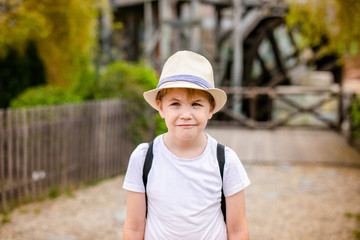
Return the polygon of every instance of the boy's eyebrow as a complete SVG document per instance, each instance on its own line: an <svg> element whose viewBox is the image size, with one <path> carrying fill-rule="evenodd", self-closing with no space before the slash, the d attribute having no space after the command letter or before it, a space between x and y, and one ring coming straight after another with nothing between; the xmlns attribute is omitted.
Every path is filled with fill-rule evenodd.
<svg viewBox="0 0 360 240"><path fill-rule="evenodd" d="M192 100L192 102L204 102L205 100L201 98L197 99ZM180 101L178 102L182 101L178 99L175 97L171 97L173 98L169 99L169 101Z"/></svg>
<svg viewBox="0 0 360 240"><path fill-rule="evenodd" d="M180 101L180 100L174 97L173 97L169 100L172 101Z"/></svg>
<svg viewBox="0 0 360 240"><path fill-rule="evenodd" d="M193 102L202 102L206 100L200 98L198 99L193 100Z"/></svg>

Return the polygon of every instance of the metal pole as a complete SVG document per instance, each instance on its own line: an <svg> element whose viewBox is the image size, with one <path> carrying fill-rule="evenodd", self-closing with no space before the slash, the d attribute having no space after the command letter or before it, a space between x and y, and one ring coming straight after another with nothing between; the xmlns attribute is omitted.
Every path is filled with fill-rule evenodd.
<svg viewBox="0 0 360 240"><path fill-rule="evenodd" d="M232 78L232 86L236 87L240 87L242 85L243 65L243 47L242 38L241 19L243 10L242 7L242 0L233 0L234 9L233 18L233 55ZM240 113L241 109L241 95L237 94L238 95L234 95L234 100L233 111L236 113Z"/></svg>

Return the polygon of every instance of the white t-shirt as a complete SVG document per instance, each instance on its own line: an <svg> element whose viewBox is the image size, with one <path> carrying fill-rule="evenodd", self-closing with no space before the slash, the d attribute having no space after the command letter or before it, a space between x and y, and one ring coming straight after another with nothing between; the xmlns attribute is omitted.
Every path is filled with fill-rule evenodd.
<svg viewBox="0 0 360 240"><path fill-rule="evenodd" d="M145 233L145 240L159 240L163 239L182 240L227 240L226 228L221 210L221 194L222 184L225 197L230 196L242 190L248 186L250 182L244 168L239 159L234 151L227 147L225 149L225 161L223 181L222 182L217 159L217 141L208 135L207 145L203 153L199 157L192 159L181 159L174 155L165 145L163 141L163 134L155 138L153 148L153 162L148 177L147 187L148 205L148 212ZM145 192L142 177L144 160L148 147L148 143L143 143L136 148L131 155L123 186L124 189L136 192Z"/></svg>

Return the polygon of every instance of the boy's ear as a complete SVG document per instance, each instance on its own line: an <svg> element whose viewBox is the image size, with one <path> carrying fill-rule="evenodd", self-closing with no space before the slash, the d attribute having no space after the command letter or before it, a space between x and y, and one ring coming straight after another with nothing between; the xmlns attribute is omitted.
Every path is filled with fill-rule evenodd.
<svg viewBox="0 0 360 240"><path fill-rule="evenodd" d="M164 114L162 109L162 105L160 100L157 100L156 102L158 109L158 111L161 117L164 118Z"/></svg>
<svg viewBox="0 0 360 240"><path fill-rule="evenodd" d="M210 120L212 117L214 113L213 110L209 112L208 120Z"/></svg>

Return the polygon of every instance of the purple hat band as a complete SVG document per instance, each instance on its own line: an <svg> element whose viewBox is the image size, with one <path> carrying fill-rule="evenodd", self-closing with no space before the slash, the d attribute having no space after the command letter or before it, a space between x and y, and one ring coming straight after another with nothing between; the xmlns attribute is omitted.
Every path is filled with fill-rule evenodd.
<svg viewBox="0 0 360 240"><path fill-rule="evenodd" d="M203 79L199 77L192 75L173 75L175 76L170 76L160 80L158 85L157 88L158 88L163 84L168 82L183 81L184 81L196 84L206 89L210 89L214 87L210 84L210 83Z"/></svg>

